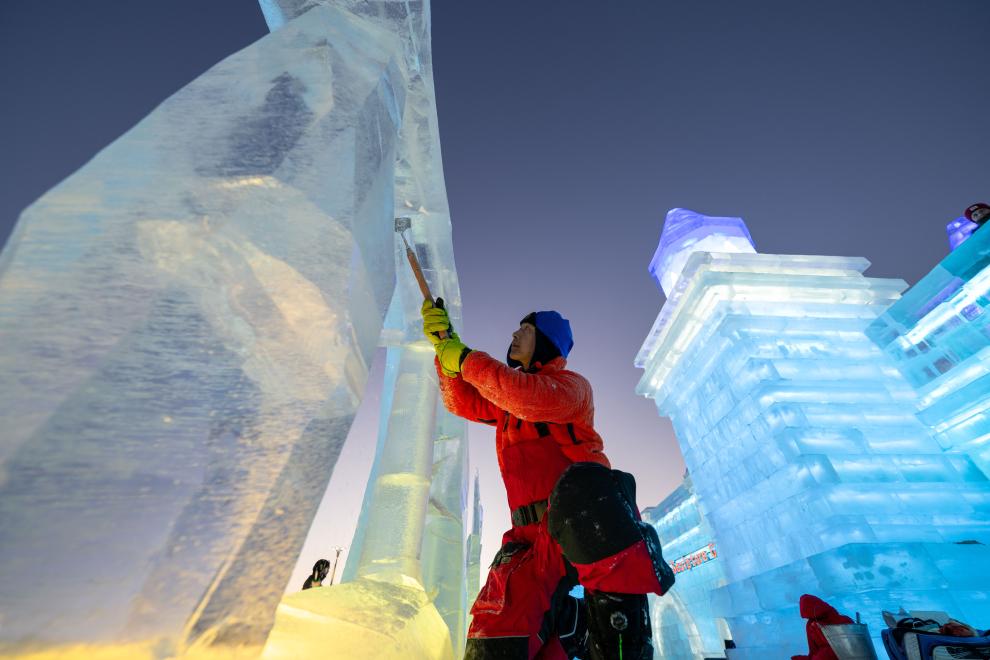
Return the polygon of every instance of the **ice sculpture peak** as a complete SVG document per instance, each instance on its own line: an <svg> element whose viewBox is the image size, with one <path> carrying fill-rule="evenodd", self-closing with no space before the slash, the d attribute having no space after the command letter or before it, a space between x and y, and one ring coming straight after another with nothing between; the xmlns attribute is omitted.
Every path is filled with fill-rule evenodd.
<svg viewBox="0 0 990 660"><path fill-rule="evenodd" d="M688 209L675 208L668 211L662 230L659 244L649 266L649 271L659 287L667 297L671 294L687 260L694 252L755 253L755 246L743 218L707 216Z"/></svg>

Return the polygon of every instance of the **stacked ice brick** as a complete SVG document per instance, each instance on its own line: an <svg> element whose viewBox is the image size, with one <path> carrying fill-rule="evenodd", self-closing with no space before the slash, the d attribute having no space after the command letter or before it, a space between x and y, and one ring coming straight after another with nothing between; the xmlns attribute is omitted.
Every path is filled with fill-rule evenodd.
<svg viewBox="0 0 990 660"><path fill-rule="evenodd" d="M715 613L727 619L738 648L729 655L736 658L788 657L804 648L804 628L796 606L801 593L815 593L846 613L861 612L875 635L879 635L881 608L943 609L982 626L990 617L990 553L985 545L958 543L973 540L990 543L990 485L968 455L946 454L914 413L916 393L867 335L865 328L897 298L904 282L863 277L868 261L856 258L756 254L741 218L709 218L680 208L669 212L652 270L668 298L636 361L645 371L636 391L655 399L661 414L671 417L698 499L711 523L728 584L713 592Z"/></svg>
<svg viewBox="0 0 990 660"><path fill-rule="evenodd" d="M725 583L725 577L718 551L714 544L714 533L699 505L690 476L676 490L659 504L644 511L643 518L657 529L666 560L674 566L677 576L676 587L663 598L650 594L650 602L655 648L658 656L670 660L724 657L724 640L729 638L726 622L713 613L711 598L713 590Z"/></svg>
<svg viewBox="0 0 990 660"><path fill-rule="evenodd" d="M948 452L968 456L990 477L990 310L990 231L984 228L955 243L955 249L868 328L868 334L887 353L904 376L918 391L918 417L934 431L937 442Z"/></svg>

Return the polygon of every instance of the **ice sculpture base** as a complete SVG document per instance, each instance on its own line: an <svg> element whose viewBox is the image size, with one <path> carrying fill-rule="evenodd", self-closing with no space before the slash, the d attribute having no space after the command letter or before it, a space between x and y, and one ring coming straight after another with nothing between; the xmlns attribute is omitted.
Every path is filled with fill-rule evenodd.
<svg viewBox="0 0 990 660"><path fill-rule="evenodd" d="M407 578L400 584L368 578L360 578L355 581L333 586L312 589L285 596L278 607L275 624L262 655L262 660L275 660L323 657L380 660L419 658L426 660L454 660L448 628L430 598L416 579Z"/></svg>
<svg viewBox="0 0 990 660"><path fill-rule="evenodd" d="M79 644L41 647L29 645L17 645L0 649L0 660L159 660L166 658L173 660L256 660L263 649L256 645L222 646L204 645L178 652L168 640L158 639L121 643L93 644Z"/></svg>

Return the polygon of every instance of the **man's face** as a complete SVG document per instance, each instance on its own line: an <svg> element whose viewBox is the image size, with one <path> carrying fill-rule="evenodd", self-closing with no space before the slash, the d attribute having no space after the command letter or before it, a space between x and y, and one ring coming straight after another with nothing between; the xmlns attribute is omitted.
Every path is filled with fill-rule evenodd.
<svg viewBox="0 0 990 660"><path fill-rule="evenodd" d="M988 220L990 220L990 208L980 207L971 212L972 221L978 224L982 224Z"/></svg>
<svg viewBox="0 0 990 660"><path fill-rule="evenodd" d="M535 351L536 337L536 330L535 326L529 323L522 323L519 328L512 335L512 342L510 346L509 356L514 360L521 362L528 367Z"/></svg>

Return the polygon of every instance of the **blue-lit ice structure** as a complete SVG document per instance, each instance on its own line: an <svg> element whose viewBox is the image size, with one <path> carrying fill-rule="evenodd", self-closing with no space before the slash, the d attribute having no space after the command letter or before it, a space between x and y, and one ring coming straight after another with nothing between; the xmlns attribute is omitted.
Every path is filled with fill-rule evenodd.
<svg viewBox="0 0 990 660"><path fill-rule="evenodd" d="M714 539L714 533L701 508L690 478L688 476L679 487L659 504L644 511L643 518L657 529L665 557L671 564L677 577L675 588L663 597L649 595L655 648L657 656L666 660L693 660L697 658L724 657L725 641L731 638L726 622L714 614L711 600L713 591L727 582Z"/></svg>
<svg viewBox="0 0 990 660"><path fill-rule="evenodd" d="M978 225L964 217L960 217L946 224L946 229L950 250L955 250L973 234L978 227Z"/></svg>
<svg viewBox="0 0 990 660"><path fill-rule="evenodd" d="M982 228L973 233L869 327L867 331L919 393L917 405L919 418L932 429L939 445L952 455L968 455L990 478L990 310L990 230Z"/></svg>
<svg viewBox="0 0 990 660"><path fill-rule="evenodd" d="M267 0L261 3L274 33L224 60L169 98L141 122L23 212L0 260L0 654L87 658L234 657L366 657L370 647L381 657L451 658L463 634L466 563L463 516L467 483L464 423L439 410L431 350L417 328L421 300L393 228L396 214L413 217L411 235L434 293L443 296L459 328L460 307L434 105L428 2ZM282 594L364 390L370 359L382 341L398 376L382 395L386 418L361 533L366 571L347 585L309 590L287 607ZM349 632L327 637L331 624Z"/></svg>
<svg viewBox="0 0 990 660"><path fill-rule="evenodd" d="M654 263L683 261L683 270L672 278L659 278L667 299L636 361L645 371L636 391L655 400L661 414L671 417L699 503L710 522L728 584L713 591L714 614L726 618L738 649L728 652L731 658L785 658L806 648L804 626L796 608L800 594L807 592L823 597L845 613L860 612L876 637L881 629L880 609L944 610L977 626L990 626L990 548L990 483L966 453L947 453L914 412L918 398L911 386L867 334L867 326L898 298L904 282L864 277L868 262L861 258L757 254L751 244L716 252L696 250L708 233L726 234L724 218L713 221L682 209L669 214L663 234L691 226L689 238L660 245L689 255L658 255ZM742 220L736 218L735 236L744 232Z"/></svg>

